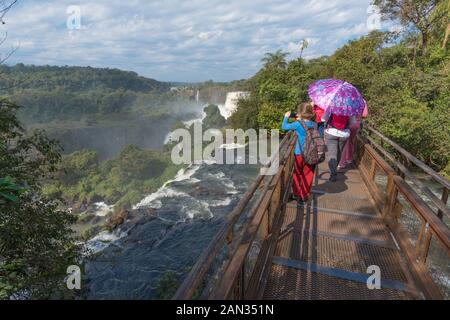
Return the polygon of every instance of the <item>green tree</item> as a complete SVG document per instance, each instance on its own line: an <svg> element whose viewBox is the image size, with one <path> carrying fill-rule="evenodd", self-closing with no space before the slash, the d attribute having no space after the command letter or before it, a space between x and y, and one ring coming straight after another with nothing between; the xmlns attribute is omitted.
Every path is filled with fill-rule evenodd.
<svg viewBox="0 0 450 320"><path fill-rule="evenodd" d="M203 126L205 130L211 128L215 129L219 129L223 127L226 123L226 121L224 117L220 114L220 110L218 106L216 105L211 104L204 108L204 112L206 113L206 117L203 121Z"/></svg>
<svg viewBox="0 0 450 320"><path fill-rule="evenodd" d="M44 178L48 178L48 174L55 171L57 163L60 159L60 151L58 145L55 141L49 140L43 132L37 132L31 136L27 136L17 120L15 113L18 107L6 100L0 100L0 140L2 144L0 151L0 165L3 175L10 177L2 183L3 188L13 193L6 196L8 201L0 201L0 298L6 299L12 295L25 296L31 298L50 298L64 293L64 280L66 269L69 265L77 264L80 252L80 248L75 244L70 227L75 219L68 212L60 210L57 202L48 199L41 194L41 185Z"/></svg>
<svg viewBox="0 0 450 320"><path fill-rule="evenodd" d="M330 70L334 78L343 79L353 84L359 89L363 91L369 86L372 80L373 76L381 71L381 60L378 53L385 42L386 33L374 31L367 36L360 39L351 41L335 52L328 61Z"/></svg>
<svg viewBox="0 0 450 320"><path fill-rule="evenodd" d="M19 186L18 186L12 182L10 177L6 177L4 178L0 178L0 204L4 204L8 202L17 202L19 199L19 194L25 190Z"/></svg>
<svg viewBox="0 0 450 320"><path fill-rule="evenodd" d="M230 124L233 128L238 128L246 130L251 128L255 129L259 128L258 120L258 116L260 107L260 101L253 94L248 98L238 100L237 107L236 111L232 114L228 120Z"/></svg>
<svg viewBox="0 0 450 320"><path fill-rule="evenodd" d="M274 53L266 53L264 57L261 61L264 65L264 67L269 69L273 68L277 69L282 69L286 68L287 64L286 57L290 54L282 51L283 50L279 50Z"/></svg>
<svg viewBox="0 0 450 320"><path fill-rule="evenodd" d="M442 17L446 12L441 12L437 13L435 10L442 1L443 0L374 0L373 3L379 7L384 19L388 19L398 21L406 27L412 27L419 31L421 36L421 44L423 51L426 51L429 43L430 34L433 27Z"/></svg>
<svg viewBox="0 0 450 320"><path fill-rule="evenodd" d="M126 145L116 157L103 162L98 161L98 152L93 150L81 150L65 156L60 163L56 173L57 179L50 181L45 185L44 192L49 198L60 197L69 205L77 209L85 205L89 205L97 201L104 201L114 205L117 211L126 208L128 209L142 199L144 195L153 192L165 182L176 174L180 167L172 164L170 157L171 150L162 151L143 150L133 145Z"/></svg>

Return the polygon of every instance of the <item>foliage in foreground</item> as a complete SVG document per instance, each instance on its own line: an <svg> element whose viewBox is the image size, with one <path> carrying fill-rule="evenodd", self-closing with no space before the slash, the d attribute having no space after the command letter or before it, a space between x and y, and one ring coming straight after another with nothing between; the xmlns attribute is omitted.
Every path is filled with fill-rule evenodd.
<svg viewBox="0 0 450 320"><path fill-rule="evenodd" d="M58 203L43 196L41 190L41 183L48 173L54 171L60 159L60 151L57 143L47 138L44 132L37 132L27 137L16 117L17 106L5 100L0 100L0 164L1 170L0 190L1 194L0 201L0 299L7 299L11 297L44 298L67 296L68 292L64 289L67 266L76 264L79 260L80 248L75 244L70 227L75 218L65 211L58 209Z"/></svg>

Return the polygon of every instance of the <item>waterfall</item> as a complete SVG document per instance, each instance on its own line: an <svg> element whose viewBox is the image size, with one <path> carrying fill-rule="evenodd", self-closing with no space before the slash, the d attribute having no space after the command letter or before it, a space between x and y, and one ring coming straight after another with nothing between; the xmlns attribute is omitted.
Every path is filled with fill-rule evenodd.
<svg viewBox="0 0 450 320"><path fill-rule="evenodd" d="M196 97L197 98L195 98L197 103L198 103L200 99L199 100L200 96L200 92L197 88Z"/></svg>
<svg viewBox="0 0 450 320"><path fill-rule="evenodd" d="M227 119L236 111L237 105L238 100L242 98L246 98L249 96L249 92L239 91L235 92L228 92L227 95L225 104L221 105L219 105L219 109L222 116L226 119Z"/></svg>

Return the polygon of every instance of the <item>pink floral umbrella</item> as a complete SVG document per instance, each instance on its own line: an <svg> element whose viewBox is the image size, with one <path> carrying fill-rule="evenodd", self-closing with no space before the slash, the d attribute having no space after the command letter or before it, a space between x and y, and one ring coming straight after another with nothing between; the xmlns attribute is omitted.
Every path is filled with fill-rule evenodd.
<svg viewBox="0 0 450 320"><path fill-rule="evenodd" d="M356 88L348 82L334 79L317 80L311 84L308 90L309 96L316 106L317 106L329 113L338 115L349 116L361 115L363 113L365 106L365 100Z"/></svg>

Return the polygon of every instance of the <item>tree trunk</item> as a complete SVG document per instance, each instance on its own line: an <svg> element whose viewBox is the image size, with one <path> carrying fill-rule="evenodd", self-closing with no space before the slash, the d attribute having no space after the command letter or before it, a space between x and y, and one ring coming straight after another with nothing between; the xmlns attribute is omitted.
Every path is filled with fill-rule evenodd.
<svg viewBox="0 0 450 320"><path fill-rule="evenodd" d="M450 33L450 22L447 26L445 33L444 39L442 45L442 49L445 49L447 44Z"/></svg>

